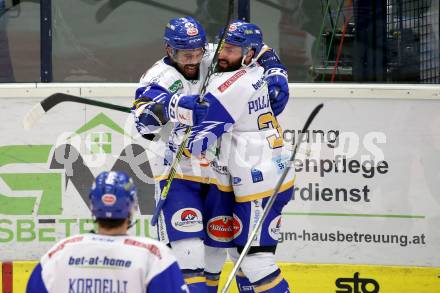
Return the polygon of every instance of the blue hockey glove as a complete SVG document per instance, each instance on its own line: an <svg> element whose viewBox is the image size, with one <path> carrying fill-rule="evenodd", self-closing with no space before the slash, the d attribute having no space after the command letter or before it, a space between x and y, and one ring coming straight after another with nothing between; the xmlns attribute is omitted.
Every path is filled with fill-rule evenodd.
<svg viewBox="0 0 440 293"><path fill-rule="evenodd" d="M271 106L273 111L276 116L280 114L284 109L288 101L289 97L289 93L287 71L285 67L281 62L279 58L273 49L266 49L258 59L257 62L264 68L265 74L265 79L268 85L269 95Z"/></svg>
<svg viewBox="0 0 440 293"><path fill-rule="evenodd" d="M167 121L163 114L163 104L166 99L165 97L170 96L168 92L162 87L153 83L152 85L140 87L136 90L135 98L136 98L132 108L132 113L133 113L137 130L144 136L159 131L160 129Z"/></svg>
<svg viewBox="0 0 440 293"><path fill-rule="evenodd" d="M286 106L289 99L289 89L288 84L287 73L284 69L278 68L274 68L268 70L265 74L265 79L268 85L269 95L272 110L277 117L282 112Z"/></svg>
<svg viewBox="0 0 440 293"><path fill-rule="evenodd" d="M178 122L188 126L195 126L201 124L204 120L208 112L209 106L210 105L206 102L199 103L199 95L191 95L187 96L175 94L169 100L165 102L164 107L165 114L171 122Z"/></svg>

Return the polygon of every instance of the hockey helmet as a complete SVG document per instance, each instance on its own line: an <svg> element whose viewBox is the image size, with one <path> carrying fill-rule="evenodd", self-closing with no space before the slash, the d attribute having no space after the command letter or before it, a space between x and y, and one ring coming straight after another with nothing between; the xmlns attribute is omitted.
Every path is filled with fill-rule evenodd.
<svg viewBox="0 0 440 293"><path fill-rule="evenodd" d="M137 205L137 191L132 179L125 172L116 172L112 171L110 172L103 172L98 175L92 187L89 195L92 213L96 219L125 219L129 217L130 213Z"/></svg>
<svg viewBox="0 0 440 293"><path fill-rule="evenodd" d="M166 26L164 36L164 40L167 45L174 49L188 50L200 48L204 48L207 44L206 35L204 30L200 23L193 18L187 15L187 17L171 19Z"/></svg>
<svg viewBox="0 0 440 293"><path fill-rule="evenodd" d="M229 44L239 46L245 49L254 49L255 51L259 51L263 45L263 37L261 29L257 25L245 22L240 20L236 20L228 26L228 30L225 35L225 42ZM220 39L223 33L222 29L217 38Z"/></svg>

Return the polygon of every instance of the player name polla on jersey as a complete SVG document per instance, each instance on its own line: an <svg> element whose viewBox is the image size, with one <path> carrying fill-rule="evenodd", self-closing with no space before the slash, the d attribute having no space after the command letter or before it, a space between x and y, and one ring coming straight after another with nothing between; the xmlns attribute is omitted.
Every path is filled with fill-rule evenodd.
<svg viewBox="0 0 440 293"><path fill-rule="evenodd" d="M255 99L248 102L248 114L251 114L258 111L270 108L270 104L269 97L264 95L262 96L260 96Z"/></svg>
<svg viewBox="0 0 440 293"><path fill-rule="evenodd" d="M234 181L232 185L236 202L245 202L267 197L273 194L274 183L278 180L285 166L285 162L289 157L289 149L284 146L281 127L278 122L276 117L271 109L268 90L263 77L263 68L254 65L231 72L226 72L214 75L208 88L210 111L207 118L202 125L221 121L225 124L223 133L217 132L222 136L218 161L220 165L225 165ZM284 191L293 186L294 172L289 172L284 183L279 190ZM227 123L232 124L229 128L225 129ZM216 172L215 176L221 176ZM211 111L214 107L216 111Z"/></svg>

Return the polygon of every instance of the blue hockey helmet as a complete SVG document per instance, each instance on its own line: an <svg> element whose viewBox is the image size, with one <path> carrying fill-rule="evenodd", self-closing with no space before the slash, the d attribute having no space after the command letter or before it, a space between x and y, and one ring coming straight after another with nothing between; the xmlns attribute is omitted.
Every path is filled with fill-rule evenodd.
<svg viewBox="0 0 440 293"><path fill-rule="evenodd" d="M187 17L171 19L166 26L164 36L164 40L167 45L174 49L191 50L191 49L204 48L207 44L206 35L204 30L200 23L193 18L187 15Z"/></svg>
<svg viewBox="0 0 440 293"><path fill-rule="evenodd" d="M89 195L92 213L97 219L124 219L129 218L131 210L137 205L137 191L132 179L124 172L112 172L103 172L98 175L92 187Z"/></svg>
<svg viewBox="0 0 440 293"><path fill-rule="evenodd" d="M225 37L225 42L229 44L239 46L245 49L253 49L259 51L263 45L263 37L261 29L257 25L245 22L240 20L236 20L229 25ZM222 29L217 38L220 39L223 33Z"/></svg>

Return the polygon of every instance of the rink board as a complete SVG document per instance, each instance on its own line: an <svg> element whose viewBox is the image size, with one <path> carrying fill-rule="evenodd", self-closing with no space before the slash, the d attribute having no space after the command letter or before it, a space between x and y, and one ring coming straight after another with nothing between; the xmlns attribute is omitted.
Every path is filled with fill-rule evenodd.
<svg viewBox="0 0 440 293"><path fill-rule="evenodd" d="M440 268L416 267L374 266L325 264L320 265L279 263L279 265L293 292L298 293L323 292L351 292L370 293L374 292L391 293L430 293L437 292L440 287ZM36 263L34 262L14 262L13 267L12 283L13 293L24 293L27 281L32 270ZM227 263L222 274L220 282L220 288L223 288L225 282L232 268L232 263ZM229 291L234 293L238 292L234 281ZM349 288L354 291L343 291ZM0 293L4 293L3 292L0 286Z"/></svg>
<svg viewBox="0 0 440 293"><path fill-rule="evenodd" d="M440 175L440 91L438 86L376 86L338 85L332 86L291 84L291 90L294 97L279 118L286 144L297 142L300 130L312 109L322 101L325 105L312 124L298 155L295 198L285 207L281 228L276 222L271 231L278 237L277 260L281 262L318 264L331 263L435 267L440 267L440 186L438 182ZM33 88L31 84L26 86L0 87L0 105L2 132L0 139L0 261L25 260L37 259L60 239L73 234L85 232L93 228L87 201L88 187L99 172L114 168L126 170L141 182L139 221L131 232L136 235L154 237L156 232L149 222L154 206L152 182L148 176L162 158L164 144L147 142L138 137L127 114L73 103L60 104L44 116L36 127L28 131L23 129L21 123L26 112L43 97L57 90L122 105L130 105L134 85L123 85L110 89L108 85L74 85L38 85ZM139 172L134 172L126 161L134 162L138 155L146 155ZM69 145L69 156L63 157ZM111 92L115 97L105 97Z"/></svg>

